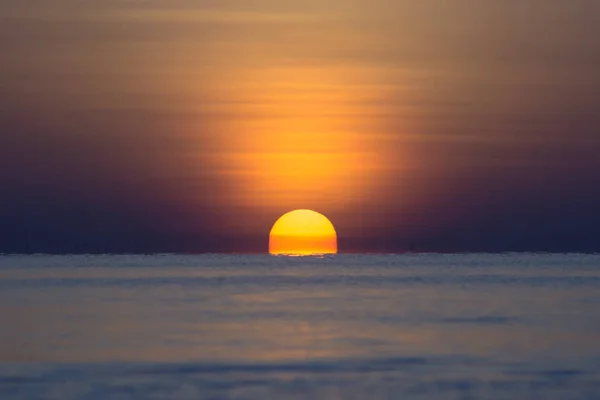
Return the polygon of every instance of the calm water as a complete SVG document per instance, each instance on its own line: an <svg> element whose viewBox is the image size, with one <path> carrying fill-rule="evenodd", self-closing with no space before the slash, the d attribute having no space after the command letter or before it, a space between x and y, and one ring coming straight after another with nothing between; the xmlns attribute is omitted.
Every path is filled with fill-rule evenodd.
<svg viewBox="0 0 600 400"><path fill-rule="evenodd" d="M471 255L413 255L403 256L341 255L322 258L282 258L267 256L0 256L0 399L275 399L288 398L325 399L600 399L600 255Z"/></svg>

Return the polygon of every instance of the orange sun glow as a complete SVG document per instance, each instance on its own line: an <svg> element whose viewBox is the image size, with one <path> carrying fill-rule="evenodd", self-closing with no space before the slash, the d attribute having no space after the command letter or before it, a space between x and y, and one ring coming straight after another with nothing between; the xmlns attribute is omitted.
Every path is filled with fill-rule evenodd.
<svg viewBox="0 0 600 400"><path fill-rule="evenodd" d="M280 217L273 226L270 232L269 239L269 253L277 255L283 254L289 255L333 254L337 253L337 234L333 225L328 218L321 214L311 210L296 210L287 213Z"/></svg>

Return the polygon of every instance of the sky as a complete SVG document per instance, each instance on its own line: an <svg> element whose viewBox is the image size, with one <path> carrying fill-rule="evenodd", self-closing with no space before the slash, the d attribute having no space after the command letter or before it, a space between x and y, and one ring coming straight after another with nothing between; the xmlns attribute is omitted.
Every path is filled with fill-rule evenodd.
<svg viewBox="0 0 600 400"><path fill-rule="evenodd" d="M278 217L292 209L309 208L327 215L336 227L341 252L466 251L600 251L600 3L596 0L420 0L303 0L0 0L0 252L84 253L89 252L267 252L269 230Z"/></svg>

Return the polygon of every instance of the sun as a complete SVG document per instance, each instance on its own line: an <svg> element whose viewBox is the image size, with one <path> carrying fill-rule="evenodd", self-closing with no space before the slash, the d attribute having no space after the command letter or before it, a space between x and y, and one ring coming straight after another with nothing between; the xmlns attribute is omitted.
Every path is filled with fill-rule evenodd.
<svg viewBox="0 0 600 400"><path fill-rule="evenodd" d="M333 254L337 253L337 234L333 225L328 218L321 214L311 210L302 209L292 211L285 214L278 219L273 226L270 232L269 239L269 253L277 255L303 255L326 254Z"/></svg>

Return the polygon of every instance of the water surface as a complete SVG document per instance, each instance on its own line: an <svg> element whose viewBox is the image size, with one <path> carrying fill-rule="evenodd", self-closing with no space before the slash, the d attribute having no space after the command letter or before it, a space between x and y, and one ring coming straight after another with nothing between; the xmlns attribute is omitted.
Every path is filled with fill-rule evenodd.
<svg viewBox="0 0 600 400"><path fill-rule="evenodd" d="M295 258L253 255L45 256L0 256L0 399L138 399L155 398L186 399L210 398L261 399L297 398L534 399L600 399L600 255L525 254L415 255L345 255Z"/></svg>

